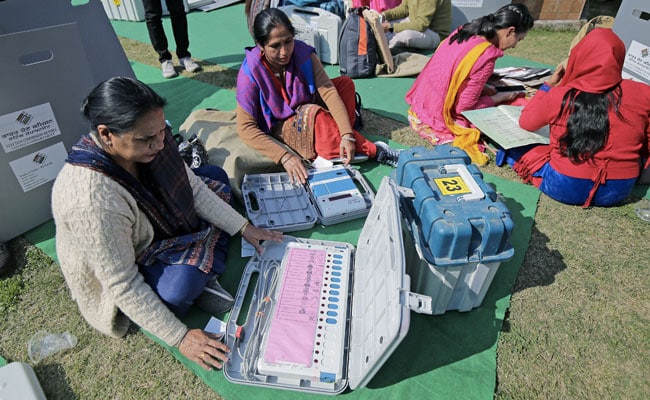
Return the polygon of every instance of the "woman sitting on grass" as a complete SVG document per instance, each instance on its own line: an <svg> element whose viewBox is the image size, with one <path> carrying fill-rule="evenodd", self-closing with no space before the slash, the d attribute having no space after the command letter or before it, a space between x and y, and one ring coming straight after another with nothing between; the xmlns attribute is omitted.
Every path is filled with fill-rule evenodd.
<svg viewBox="0 0 650 400"><path fill-rule="evenodd" d="M461 148L469 154L473 162L483 166L487 161L487 156L482 153L478 145L480 134L461 113L468 110L490 107L514 100L518 93L497 92L486 84L493 73L496 60L504 55L504 50L515 47L519 41L523 40L533 25L533 18L524 4L510 4L501 8L494 13L474 20L463 25L442 42L414 83L406 96L406 102L410 105L408 116L411 127L421 136L435 145L453 142L453 145Z"/></svg>
<svg viewBox="0 0 650 400"><path fill-rule="evenodd" d="M287 16L278 8L270 8L258 13L253 27L256 46L246 49L245 59L238 74L237 87L237 130L243 141L251 147L283 166L293 180L304 183L308 175L302 159L312 160L319 156L325 159L341 158L346 165L359 153L375 158L378 162L396 166L398 153L382 142L372 143L352 128L355 117L355 86L349 77L341 77L330 80L315 52L314 48L294 38L295 30ZM293 149L300 157L287 150L278 140Z"/></svg>
<svg viewBox="0 0 650 400"><path fill-rule="evenodd" d="M224 272L229 236L239 233L260 251L259 240L281 241L281 233L256 228L229 205L230 192L224 171L217 167L208 168L206 178L200 178L186 166L179 153L163 113L164 100L145 84L129 78L112 78L96 86L83 103L82 112L90 122L90 134L85 136L74 146L55 182L52 195L52 206L56 229L56 249L64 277L82 315L94 328L109 336L120 337L126 334L130 320L171 346L176 346L183 355L206 369L220 368L229 350L216 336L199 329L190 329L180 320L194 302L212 314L228 311L235 301L219 285L215 277Z"/></svg>
<svg viewBox="0 0 650 400"><path fill-rule="evenodd" d="M650 85L621 78L622 69L626 51L624 44L611 29L597 28L590 32L571 50L565 72L561 65L523 109L519 123L522 128L533 131L550 124L550 144L538 146L524 154L514 165L514 169L524 180L533 184L550 197L566 204L589 206L610 206L620 202L631 193L645 161L645 168L649 167L648 154L650 150Z"/></svg>

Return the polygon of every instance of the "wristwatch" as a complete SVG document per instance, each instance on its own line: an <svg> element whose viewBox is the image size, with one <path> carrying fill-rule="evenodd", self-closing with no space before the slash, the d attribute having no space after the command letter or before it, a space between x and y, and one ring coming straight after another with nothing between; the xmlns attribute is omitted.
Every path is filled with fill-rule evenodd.
<svg viewBox="0 0 650 400"><path fill-rule="evenodd" d="M394 31L394 27L392 21L389 26L389 32L393 33Z"/></svg>

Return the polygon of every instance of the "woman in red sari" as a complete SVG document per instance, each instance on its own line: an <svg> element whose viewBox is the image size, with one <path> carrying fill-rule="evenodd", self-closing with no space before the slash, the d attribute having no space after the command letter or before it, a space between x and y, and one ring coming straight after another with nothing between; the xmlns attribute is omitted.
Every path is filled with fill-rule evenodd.
<svg viewBox="0 0 650 400"><path fill-rule="evenodd" d="M533 131L550 124L550 144L536 147L524 154L514 165L514 169L524 180L533 184L550 197L563 203L590 206L609 206L621 202L631 191L643 167L647 168L649 163L647 159L650 148L650 85L621 78L626 50L624 44L612 30L603 28L597 28L588 33L571 51L565 72L561 66L540 89L523 110L519 123L522 128Z"/></svg>

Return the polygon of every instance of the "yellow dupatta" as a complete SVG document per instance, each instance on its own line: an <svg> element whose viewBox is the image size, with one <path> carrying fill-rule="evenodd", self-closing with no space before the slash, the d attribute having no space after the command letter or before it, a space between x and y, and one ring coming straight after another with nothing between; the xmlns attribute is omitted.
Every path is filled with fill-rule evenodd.
<svg viewBox="0 0 650 400"><path fill-rule="evenodd" d="M478 165L485 165L489 158L479 150L478 143L480 136L480 131L475 128L468 128L457 125L454 120L451 114L460 87L467 77L479 57L492 44L486 41L477 45L466 54L457 67L452 77L445 100L443 108L443 116L446 127L457 137L453 140L453 145L462 149L467 152L473 162Z"/></svg>

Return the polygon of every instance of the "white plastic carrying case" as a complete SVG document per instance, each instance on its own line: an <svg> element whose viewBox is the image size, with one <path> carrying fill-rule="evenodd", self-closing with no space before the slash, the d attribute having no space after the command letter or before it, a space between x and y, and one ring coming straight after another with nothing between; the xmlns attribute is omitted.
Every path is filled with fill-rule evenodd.
<svg viewBox="0 0 650 400"><path fill-rule="evenodd" d="M430 314L430 298L410 293L410 278L405 272L404 253L398 188L390 178L384 177L355 247L348 243L286 237L283 243L265 242L263 255L255 254L246 265L227 324L225 342L231 349L230 357L223 368L226 378L233 383L335 395L347 389L363 388L378 371L407 334L410 320L410 310ZM250 308L244 309L244 299L250 299Z"/></svg>

